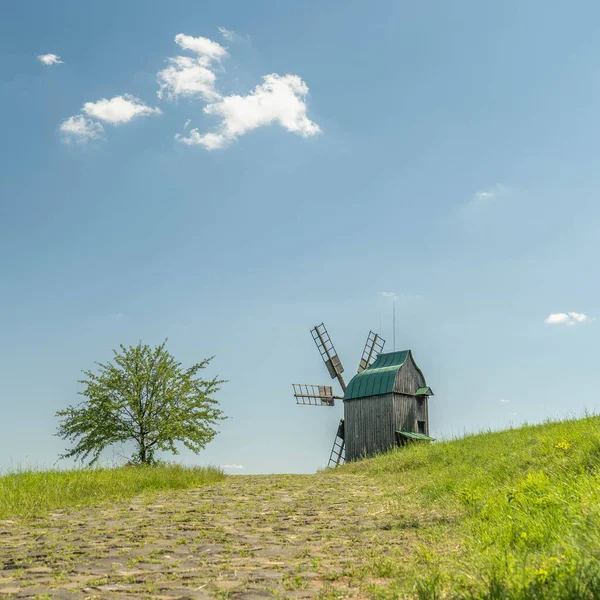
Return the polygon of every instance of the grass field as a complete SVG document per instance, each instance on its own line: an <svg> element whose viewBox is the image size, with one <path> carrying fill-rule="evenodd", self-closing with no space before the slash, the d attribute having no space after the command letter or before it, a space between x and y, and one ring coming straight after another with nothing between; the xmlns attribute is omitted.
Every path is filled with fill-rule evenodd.
<svg viewBox="0 0 600 600"><path fill-rule="evenodd" d="M193 487L221 480L225 476L219 468L187 468L176 465L166 465L161 467L106 469L86 469L67 471L45 471L25 470L0 477L0 520L18 517L43 517L50 511L67 507L74 508L110 500L128 499L140 493L154 490L181 489Z"/></svg>
<svg viewBox="0 0 600 600"><path fill-rule="evenodd" d="M600 598L600 417L587 418L469 436L455 441L416 445L315 475L273 475L225 477L216 469L184 469L180 467L16 474L0 478L0 596L11 598L127 599L136 598L317 598L324 600L347 598L389 599L524 600L534 599L589 600Z"/></svg>
<svg viewBox="0 0 600 600"><path fill-rule="evenodd" d="M390 526L399 530L414 526L421 530L421 547L416 549L411 564L406 565L404 556L395 562L393 556L386 558L391 576L384 586L374 586L371 593L378 597L392 597L408 590L412 579L419 598L455 597L460 598L512 599L550 598L573 599L600 598L600 418L590 417L584 419L544 424L496 433L481 434L450 442L415 446L342 467L345 474L366 473L377 480L386 490L391 518Z"/></svg>

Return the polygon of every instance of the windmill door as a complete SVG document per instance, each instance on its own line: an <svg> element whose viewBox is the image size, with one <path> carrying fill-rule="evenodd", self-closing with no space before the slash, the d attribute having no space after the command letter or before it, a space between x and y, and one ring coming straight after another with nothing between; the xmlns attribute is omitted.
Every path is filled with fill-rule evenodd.
<svg viewBox="0 0 600 600"><path fill-rule="evenodd" d="M417 397L416 400L417 405L416 416L416 431L423 434L428 435L428 416L427 397Z"/></svg>

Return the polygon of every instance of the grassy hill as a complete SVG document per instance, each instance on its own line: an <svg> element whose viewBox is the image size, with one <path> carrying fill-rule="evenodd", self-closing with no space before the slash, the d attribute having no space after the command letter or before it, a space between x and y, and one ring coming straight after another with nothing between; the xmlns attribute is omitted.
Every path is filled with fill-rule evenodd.
<svg viewBox="0 0 600 600"><path fill-rule="evenodd" d="M503 599L556 598L567 599L600 598L600 417L588 417L583 419L549 423L500 432L474 435L455 441L415 446L342 467L347 476L363 472L374 478L387 490L391 527L401 530L412 526L420 530L422 547L417 549L410 564L388 558L394 582L371 589L376 596L389 597L408 591L406 581L414 580L419 598L449 597Z"/></svg>
<svg viewBox="0 0 600 600"><path fill-rule="evenodd" d="M157 467L104 469L78 469L69 471L53 470L44 471L36 470L20 470L0 477L0 520L19 518L35 518L45 516L49 511L65 508L76 508L108 501L123 500L144 493L161 490L190 488L212 483L223 479L224 475L221 469L206 467L186 468L173 464L168 464Z"/></svg>
<svg viewBox="0 0 600 600"><path fill-rule="evenodd" d="M582 419L469 436L459 440L414 446L314 475L223 476L219 470L166 467L159 469L23 473L0 477L0 597L75 598L316 598L330 600L341 598L498 599L564 599L591 600L600 597L600 417Z"/></svg>

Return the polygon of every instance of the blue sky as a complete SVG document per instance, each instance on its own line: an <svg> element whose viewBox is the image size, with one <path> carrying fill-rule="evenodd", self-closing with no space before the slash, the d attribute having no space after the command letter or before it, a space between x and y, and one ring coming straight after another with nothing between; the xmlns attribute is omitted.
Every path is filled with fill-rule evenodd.
<svg viewBox="0 0 600 600"><path fill-rule="evenodd" d="M169 340L168 347L185 365L216 354L210 372L229 380L218 396L229 417L215 441L198 457L183 451L183 462L244 466L231 472L311 472L326 463L341 409L297 407L290 386L292 382L329 383L308 331L324 320L349 374L355 369L368 331L379 327L391 350L391 292L397 295L397 349L410 348L436 394L430 405L431 432L436 438L597 410L599 284L595 274L599 252L600 6L589 1L576 8L540 2L207 2L123 2L19 2L7 7L0 28L0 114L2 155L0 193L0 470L23 464L51 465L64 447L55 432L55 411L77 401L79 372L109 358L117 345Z"/></svg>

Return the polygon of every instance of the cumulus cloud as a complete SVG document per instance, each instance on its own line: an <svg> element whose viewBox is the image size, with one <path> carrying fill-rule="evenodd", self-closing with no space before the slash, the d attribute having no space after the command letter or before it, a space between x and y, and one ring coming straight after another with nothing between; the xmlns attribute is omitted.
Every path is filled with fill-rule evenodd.
<svg viewBox="0 0 600 600"><path fill-rule="evenodd" d="M223 468L228 469L244 469L244 466L240 464L226 464L228 465L223 465Z"/></svg>
<svg viewBox="0 0 600 600"><path fill-rule="evenodd" d="M100 138L105 130L101 124L86 118L82 115L76 115L69 118L62 122L59 128L64 135L64 139L67 143L73 141L80 143L84 143L90 140Z"/></svg>
<svg viewBox="0 0 600 600"><path fill-rule="evenodd" d="M152 108L146 105L139 99L129 94L125 94L121 96L116 96L110 99L104 98L98 101L85 103L82 110L89 116L113 125L119 125L128 122L137 117L162 114L158 107Z"/></svg>
<svg viewBox="0 0 600 600"><path fill-rule="evenodd" d="M204 109L205 114L219 117L221 121L216 131L203 134L197 129L192 129L187 137L178 134L175 138L188 145L201 145L210 150L223 148L241 136L256 128L277 123L287 130L303 137L318 135L321 131L319 126L308 118L306 114L307 107L305 101L308 94L308 86L300 77L293 75L280 76L276 74L263 76L263 83L256 86L247 96L233 95L222 98L218 101L207 105Z"/></svg>
<svg viewBox="0 0 600 600"><path fill-rule="evenodd" d="M168 59L169 66L157 74L159 85L158 97L174 100L180 97L199 97L208 102L216 101L221 97L215 87L216 76L213 70L215 64L228 56L227 50L218 43L203 37L194 37L183 34L177 34L174 41L183 49L195 53L196 57L178 56Z"/></svg>
<svg viewBox="0 0 600 600"><path fill-rule="evenodd" d="M96 102L86 102L81 109L84 114L72 116L67 119L59 126L66 142L73 140L82 143L99 138L104 131L101 121L113 125L120 125L128 122L137 117L161 114L161 110L157 108L152 108L146 105L140 99L128 94L107 99L102 99Z"/></svg>
<svg viewBox="0 0 600 600"><path fill-rule="evenodd" d="M227 50L217 42L204 37L193 37L181 33L175 36L175 41L182 49L189 50L197 54L201 60L206 62L219 61L227 56L228 54Z"/></svg>
<svg viewBox="0 0 600 600"><path fill-rule="evenodd" d="M48 66L58 64L64 64L60 57L55 54L48 54L38 55L37 57L39 61Z"/></svg>
<svg viewBox="0 0 600 600"><path fill-rule="evenodd" d="M158 73L158 79L160 86L157 97L174 100L180 97L200 97L207 101L217 100L220 96L215 87L216 75L209 67L202 64L194 58L178 56L168 59L170 66Z"/></svg>
<svg viewBox="0 0 600 600"><path fill-rule="evenodd" d="M573 312L566 313L552 313L545 319L545 323L551 325L556 325L560 324L572 326L578 324L587 322L591 320L589 316L583 313Z"/></svg>

